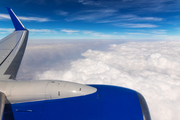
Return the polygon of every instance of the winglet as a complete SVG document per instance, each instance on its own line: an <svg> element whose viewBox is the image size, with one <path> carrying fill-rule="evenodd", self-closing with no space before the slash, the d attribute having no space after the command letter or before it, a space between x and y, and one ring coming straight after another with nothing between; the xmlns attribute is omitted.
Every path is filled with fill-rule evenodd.
<svg viewBox="0 0 180 120"><path fill-rule="evenodd" d="M16 31L21 30L26 30L26 29L18 18L13 11L13 10L7 7L6 7L8 11L14 25Z"/></svg>

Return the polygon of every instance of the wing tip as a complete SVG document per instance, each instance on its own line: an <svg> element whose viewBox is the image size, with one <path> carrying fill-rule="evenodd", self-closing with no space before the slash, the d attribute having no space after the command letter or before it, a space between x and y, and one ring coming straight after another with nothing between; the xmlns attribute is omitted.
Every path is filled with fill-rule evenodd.
<svg viewBox="0 0 180 120"><path fill-rule="evenodd" d="M16 31L21 30L26 30L26 29L16 15L11 8L7 7L6 8L8 11L12 21L14 25Z"/></svg>

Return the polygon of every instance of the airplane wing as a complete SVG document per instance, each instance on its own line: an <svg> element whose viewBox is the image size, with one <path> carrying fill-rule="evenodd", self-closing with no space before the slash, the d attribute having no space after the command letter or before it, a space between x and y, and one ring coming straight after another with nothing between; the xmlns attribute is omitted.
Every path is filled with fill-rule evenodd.
<svg viewBox="0 0 180 120"><path fill-rule="evenodd" d="M29 32L22 24L15 14L12 10L13 9L7 8L8 11L15 28L15 31L6 37L1 40L0 43L0 79L3 80L11 79L15 79L21 62L22 58L23 57L27 42L28 38L28 34Z"/></svg>

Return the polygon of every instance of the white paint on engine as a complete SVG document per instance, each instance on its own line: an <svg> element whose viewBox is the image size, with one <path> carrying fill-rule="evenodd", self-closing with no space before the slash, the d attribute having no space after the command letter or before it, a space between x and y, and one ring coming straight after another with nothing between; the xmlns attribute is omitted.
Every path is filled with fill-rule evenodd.
<svg viewBox="0 0 180 120"><path fill-rule="evenodd" d="M71 97L82 96L94 93L98 90L97 89L90 86L85 85L81 84L64 81L55 80L35 81L28 81L30 82L24 81L19 81L9 80L7 83L7 79L6 81L0 81L0 91L4 93L6 93L5 94L7 98L6 103L10 102L11 103L18 103L27 102L38 101L56 99L69 98Z"/></svg>

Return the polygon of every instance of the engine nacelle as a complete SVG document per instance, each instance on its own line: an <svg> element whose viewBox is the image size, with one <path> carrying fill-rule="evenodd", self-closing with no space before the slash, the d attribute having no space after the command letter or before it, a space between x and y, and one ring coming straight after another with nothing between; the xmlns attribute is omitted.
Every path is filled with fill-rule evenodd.
<svg viewBox="0 0 180 120"><path fill-rule="evenodd" d="M0 86L3 86L1 90L0 91L4 93L6 95L7 99L6 103L10 102L11 103L15 103L30 102L46 100L57 99L67 98L79 96L82 96L94 93L98 90L97 89L90 86L85 85L76 83L63 81L57 80L47 80L43 81L38 80L34 81L8 81L10 82L4 81L0 81Z"/></svg>
<svg viewBox="0 0 180 120"><path fill-rule="evenodd" d="M58 120L60 119L65 120L71 120L75 119L82 120L87 120L91 119L96 120L121 120L119 119L126 120L150 120L150 114L145 100L141 94L133 90L125 88L115 86L101 85L84 85L70 82L62 81L48 80L50 81L31 81L27 82L19 81L13 81L7 82L3 84L3 82L0 83L0 87L4 85L4 90L0 90L7 96L7 103L5 109L4 120L9 119L8 116L12 116L16 119L31 120L51 120L49 119ZM8 102L12 103L8 107ZM14 113L15 117L11 114ZM10 91L5 91L10 89L11 87Z"/></svg>

